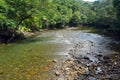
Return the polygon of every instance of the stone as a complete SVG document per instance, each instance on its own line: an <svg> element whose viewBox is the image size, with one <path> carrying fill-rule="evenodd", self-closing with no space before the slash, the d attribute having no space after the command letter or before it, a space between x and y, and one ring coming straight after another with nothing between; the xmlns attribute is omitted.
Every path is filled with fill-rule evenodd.
<svg viewBox="0 0 120 80"><path fill-rule="evenodd" d="M101 57L104 55L99 54L96 56Z"/></svg>
<svg viewBox="0 0 120 80"><path fill-rule="evenodd" d="M68 71L71 69L67 67L66 66L65 70Z"/></svg>
<svg viewBox="0 0 120 80"><path fill-rule="evenodd" d="M90 60L89 59L89 57L85 56L84 55L84 59Z"/></svg>
<svg viewBox="0 0 120 80"><path fill-rule="evenodd" d="M66 80L63 78L58 78L60 79L56 79L59 80Z"/></svg>
<svg viewBox="0 0 120 80"><path fill-rule="evenodd" d="M57 63L58 61L54 59L52 62Z"/></svg>
<svg viewBox="0 0 120 80"><path fill-rule="evenodd" d="M104 56L103 59L107 60L110 59L108 56Z"/></svg>
<svg viewBox="0 0 120 80"><path fill-rule="evenodd" d="M79 64L75 64L79 67L83 66L80 64Z"/></svg>
<svg viewBox="0 0 120 80"><path fill-rule="evenodd" d="M60 76L61 75L61 71L59 70L55 72L56 77L57 76Z"/></svg>

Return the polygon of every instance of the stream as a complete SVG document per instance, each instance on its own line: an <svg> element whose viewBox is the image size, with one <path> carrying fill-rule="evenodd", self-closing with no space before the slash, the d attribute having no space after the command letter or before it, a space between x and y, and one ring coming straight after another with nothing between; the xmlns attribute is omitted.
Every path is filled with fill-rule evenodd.
<svg viewBox="0 0 120 80"><path fill-rule="evenodd" d="M115 80L119 79L120 69L119 70L120 65L119 61L117 62L118 59L120 59L118 53L110 49L109 45L110 43L114 43L118 44L119 42L109 37L105 37L105 36L93 33L89 33L88 30L81 31L79 30L66 29L64 30L53 30L40 32L40 33L30 38L24 39L26 40L15 42L17 43L1 44L0 47L0 80L111 80ZM109 66L113 71L110 72L116 72L112 69L114 68L118 70L114 75L113 73L109 74L107 73ZM117 60L112 58L116 56L117 54ZM115 54L114 56L112 55ZM116 65L111 65L114 64Z"/></svg>

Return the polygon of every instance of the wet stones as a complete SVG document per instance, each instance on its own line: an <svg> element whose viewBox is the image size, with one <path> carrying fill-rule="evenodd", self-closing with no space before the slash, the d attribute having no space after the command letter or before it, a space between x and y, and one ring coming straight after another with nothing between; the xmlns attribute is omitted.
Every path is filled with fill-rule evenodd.
<svg viewBox="0 0 120 80"><path fill-rule="evenodd" d="M89 57L85 56L84 55L84 59L90 60L89 59Z"/></svg>
<svg viewBox="0 0 120 80"><path fill-rule="evenodd" d="M57 76L60 76L61 72L61 70L59 70L55 72L56 77Z"/></svg>
<svg viewBox="0 0 120 80"><path fill-rule="evenodd" d="M77 64L77 67L80 66L79 68L81 68L81 66L85 68L83 69L86 69L83 73L77 72L77 76L79 77L75 77L75 79L78 78L78 80L119 80L120 76L119 78L120 70L120 60L119 62L120 58L120 55L116 54L117 55L111 54L113 55L106 55L104 56L100 54L97 55L96 53L96 56L99 60L99 62L94 62L89 59L90 58L85 56L75 57L76 58L75 63ZM73 70L78 70L76 67L76 66L72 67L75 69ZM110 57L113 56L115 57Z"/></svg>
<svg viewBox="0 0 120 80"><path fill-rule="evenodd" d="M103 55L102 54L98 54L97 57L103 57Z"/></svg>
<svg viewBox="0 0 120 80"><path fill-rule="evenodd" d="M62 64L61 68L56 71L55 70L55 75L59 77L60 75L64 75L65 79L66 80L74 80L74 78L76 78L85 72L87 69L80 64L78 64L76 63L76 59L72 58L71 58L69 59L68 59L62 62Z"/></svg>
<svg viewBox="0 0 120 80"><path fill-rule="evenodd" d="M55 58L52 62L57 63L58 62Z"/></svg>
<svg viewBox="0 0 120 80"><path fill-rule="evenodd" d="M61 74L62 75L64 76L64 80L119 80L120 78L119 73L120 75L120 54L116 54L106 55L106 49L103 43L101 41L100 43L94 42L91 40L87 40L80 42L75 45L74 46L68 53L72 57L66 60L62 61L62 63L61 68L57 71L61 70L61 73L57 72L58 74L58 78ZM93 58L97 58L97 60L93 60ZM104 48L105 50L105 51L103 50ZM84 42L83 44L81 43Z"/></svg>
<svg viewBox="0 0 120 80"><path fill-rule="evenodd" d="M109 57L109 55L106 55L105 57L104 55L102 61L101 59L99 63L93 64L90 66L89 65L89 70L90 74L88 74L94 77L99 79L97 80L119 80L120 77L118 76L120 73L120 68L117 66L120 66L120 62L116 62L116 60L120 59L120 58L114 60Z"/></svg>
<svg viewBox="0 0 120 80"><path fill-rule="evenodd" d="M111 59L107 56L104 56L103 58L104 60L108 60Z"/></svg>

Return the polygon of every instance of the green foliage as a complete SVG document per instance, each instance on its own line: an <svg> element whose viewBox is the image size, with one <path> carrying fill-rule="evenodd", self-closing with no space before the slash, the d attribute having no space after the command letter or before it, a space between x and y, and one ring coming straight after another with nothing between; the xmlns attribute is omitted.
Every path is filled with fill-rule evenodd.
<svg viewBox="0 0 120 80"><path fill-rule="evenodd" d="M21 25L19 29L20 31L24 31L28 32L32 31L30 29L26 27Z"/></svg>
<svg viewBox="0 0 120 80"><path fill-rule="evenodd" d="M116 14L115 16L116 12L115 14L115 8L113 6L113 0L103 0L105 1L100 1L102 2L98 1L94 2L92 6L92 9L96 14L94 23L95 25L96 26L103 29L110 29L112 26L113 28L116 21Z"/></svg>
<svg viewBox="0 0 120 80"><path fill-rule="evenodd" d="M118 0L99 0L91 3L89 2L85 2L82 0L1 0L0 3L0 29L14 29L18 30L22 29L28 31L37 30L41 28L51 29L58 28L63 28L68 25L69 26L76 26L83 25L92 26L96 26L103 29L114 30L114 31L119 30L120 30L119 26L120 16L120 1ZM119 24L118 25L114 25L117 24ZM115 27L116 26L118 27Z"/></svg>
<svg viewBox="0 0 120 80"><path fill-rule="evenodd" d="M1 29L5 28L3 26L5 22L7 17L6 18L7 5L5 1L3 0L1 0L0 3L0 29Z"/></svg>
<svg viewBox="0 0 120 80"><path fill-rule="evenodd" d="M31 0L16 0L18 1L10 0L2 0L1 4L4 4L2 5L1 6L1 11L6 11L5 14L0 13L0 18L2 18L1 21L1 26L5 27L2 24L10 25L10 27L12 27L16 29L22 29L18 27L23 27L23 26L32 30L36 30L40 28L46 28L51 29L56 28L60 28L73 24L71 25L76 26L82 24L87 24L88 20L88 14L90 14L85 12L87 12L86 9L90 11L91 13L91 10L87 7L84 6L82 1L66 0L35 0L37 1Z"/></svg>
<svg viewBox="0 0 120 80"><path fill-rule="evenodd" d="M115 30L113 31L118 31L119 34L120 30L120 1L118 0L113 0L113 4L116 10L117 19L117 23L116 28L112 28Z"/></svg>
<svg viewBox="0 0 120 80"><path fill-rule="evenodd" d="M118 19L120 19L120 0L113 0L113 4L116 9Z"/></svg>
<svg viewBox="0 0 120 80"><path fill-rule="evenodd" d="M76 25L77 27L80 23L80 18L81 20L80 13L81 12L77 11L75 12L74 13L71 20L71 25Z"/></svg>

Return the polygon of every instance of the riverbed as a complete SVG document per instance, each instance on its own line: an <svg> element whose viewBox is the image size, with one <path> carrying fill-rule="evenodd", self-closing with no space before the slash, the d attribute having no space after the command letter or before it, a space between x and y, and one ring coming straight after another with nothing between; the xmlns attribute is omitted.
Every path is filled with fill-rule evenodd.
<svg viewBox="0 0 120 80"><path fill-rule="evenodd" d="M79 80L85 80L85 77L82 76L83 79L78 78L80 77L80 76L88 71L88 65L94 64L95 65L101 62L100 58L102 55L102 58L107 55L115 54L119 54L118 53L110 49L109 45L110 43L114 43L118 44L119 42L109 37L105 37L105 36L93 33L89 33L89 30L83 30L85 31L70 29L67 29L63 30L53 30L40 32L40 33L30 38L24 39L26 40L15 42L17 43L4 44L0 45L0 79L3 80L73 80L77 78ZM76 72L76 70L79 71L78 69L74 70L73 71L73 66L71 68L71 64L75 64L74 65L75 66L79 64L79 67L81 67L82 73ZM89 76L86 80L97 80L97 77L93 76ZM97 70L96 71L97 73L102 72L101 69L102 68L101 66L97 66ZM65 72L66 70L67 68L67 73ZM75 73L70 73L70 72L74 72Z"/></svg>

